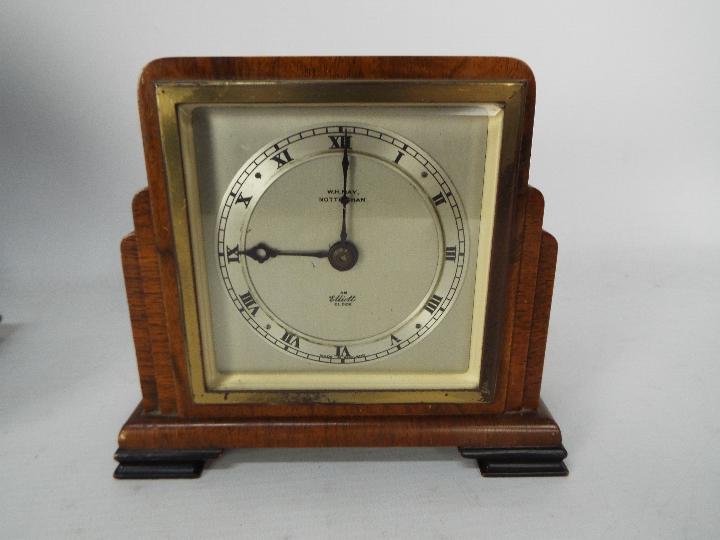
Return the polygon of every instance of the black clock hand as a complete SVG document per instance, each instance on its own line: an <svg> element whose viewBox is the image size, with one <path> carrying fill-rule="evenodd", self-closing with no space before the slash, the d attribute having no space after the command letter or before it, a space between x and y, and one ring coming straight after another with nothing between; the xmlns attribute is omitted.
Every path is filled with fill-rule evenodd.
<svg viewBox="0 0 720 540"><path fill-rule="evenodd" d="M251 248L237 253L240 255L245 255L262 264L271 258L279 256L303 256L321 258L327 258L329 254L328 250L307 251L297 250L281 250L275 249L262 242L261 242Z"/></svg>
<svg viewBox="0 0 720 540"><path fill-rule="evenodd" d="M347 240L347 206L350 201L347 194L347 189L348 171L350 163L349 156L349 138L347 134L347 129L343 129L343 134L341 137L343 148L343 157L341 162L343 175L343 181L342 196L339 198L342 205L342 223L340 235L340 240L331 246L328 253L328 258L332 267L340 271L346 271L352 269L358 261L359 252L357 248L352 242Z"/></svg>
<svg viewBox="0 0 720 540"><path fill-rule="evenodd" d="M341 139L343 143L343 157L342 161L343 179L343 186L342 195L340 199L342 206L342 224L340 238L342 243L347 240L346 217L346 208L349 201L347 194L347 180L349 165L348 149L349 141L347 134L347 130L344 130Z"/></svg>

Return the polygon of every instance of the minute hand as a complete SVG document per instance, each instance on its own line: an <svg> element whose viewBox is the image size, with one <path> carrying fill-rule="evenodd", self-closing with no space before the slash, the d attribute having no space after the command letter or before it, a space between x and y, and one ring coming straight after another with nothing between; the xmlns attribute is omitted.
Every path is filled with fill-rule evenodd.
<svg viewBox="0 0 720 540"><path fill-rule="evenodd" d="M343 142L343 157L342 161L343 181L343 186L342 195L340 199L342 206L342 222L340 238L342 243L347 240L346 217L346 209L349 199L347 196L347 181L349 165L348 149L349 141L347 134L347 130L345 130L344 135L341 139Z"/></svg>
<svg viewBox="0 0 720 540"><path fill-rule="evenodd" d="M297 250L280 250L273 248L262 242L249 249L239 252L239 254L247 256L262 264L271 258L279 256L303 256L319 258L327 258L330 253L326 250L309 251Z"/></svg>

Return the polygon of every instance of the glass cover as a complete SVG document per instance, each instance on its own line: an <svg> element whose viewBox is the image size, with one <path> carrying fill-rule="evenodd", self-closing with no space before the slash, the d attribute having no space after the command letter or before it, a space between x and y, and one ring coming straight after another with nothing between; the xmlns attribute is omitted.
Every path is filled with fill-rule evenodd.
<svg viewBox="0 0 720 540"><path fill-rule="evenodd" d="M206 379L213 389L477 389L499 153L502 109L495 105L188 105L180 105L182 155Z"/></svg>

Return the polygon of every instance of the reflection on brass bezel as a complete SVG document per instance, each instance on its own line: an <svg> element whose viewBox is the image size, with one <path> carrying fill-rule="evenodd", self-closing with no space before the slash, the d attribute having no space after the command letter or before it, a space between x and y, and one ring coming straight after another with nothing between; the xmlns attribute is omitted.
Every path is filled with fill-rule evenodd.
<svg viewBox="0 0 720 540"><path fill-rule="evenodd" d="M179 114L179 105L261 104L288 105L443 105L492 103L502 107L504 117L501 138L498 184L513 181L520 134L523 121L526 86L525 82L450 81L394 81L213 81L159 82L156 88L162 149L165 160L168 194L180 289L188 371L194 402L200 403L481 403L493 401L487 389L495 386L482 375L494 370L481 370L480 388L471 390L349 390L295 391L281 390L261 391L209 389L214 381L206 381L205 364L202 355L202 339L193 264L180 132L181 123L190 121ZM501 359L482 358L480 364Z"/></svg>

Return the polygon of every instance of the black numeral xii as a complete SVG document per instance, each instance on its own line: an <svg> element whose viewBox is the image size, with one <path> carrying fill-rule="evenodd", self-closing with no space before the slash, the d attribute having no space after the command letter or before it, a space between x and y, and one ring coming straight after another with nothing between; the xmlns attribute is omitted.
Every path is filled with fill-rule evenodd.
<svg viewBox="0 0 720 540"><path fill-rule="evenodd" d="M331 149L347 148L350 149L351 147L351 137L353 136L347 135L336 135L338 136L328 135L331 142Z"/></svg>

